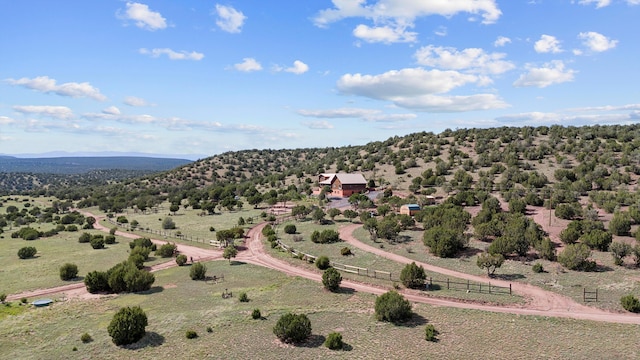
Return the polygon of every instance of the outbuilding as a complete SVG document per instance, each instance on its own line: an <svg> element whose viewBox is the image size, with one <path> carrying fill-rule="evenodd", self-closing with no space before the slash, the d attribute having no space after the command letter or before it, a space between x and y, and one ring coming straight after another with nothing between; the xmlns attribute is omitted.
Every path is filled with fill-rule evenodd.
<svg viewBox="0 0 640 360"><path fill-rule="evenodd" d="M400 214L404 214L408 215L413 216L418 212L420 211L420 206L417 204L405 204L400 207Z"/></svg>

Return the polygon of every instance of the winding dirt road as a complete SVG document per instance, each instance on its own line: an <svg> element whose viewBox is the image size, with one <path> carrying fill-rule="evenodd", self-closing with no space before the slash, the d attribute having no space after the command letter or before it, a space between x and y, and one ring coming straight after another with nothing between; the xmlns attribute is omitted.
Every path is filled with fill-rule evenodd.
<svg viewBox="0 0 640 360"><path fill-rule="evenodd" d="M528 284L512 283L513 290L528 299L527 304L517 307L490 305L455 301L448 299L433 298L413 291L403 290L403 295L412 302L441 306L514 314L569 318L607 322L634 324L640 324L640 315L628 313L613 313L579 304L571 299ZM281 260L273 258L266 252L261 239L261 232L266 222L252 228L247 234L246 244L247 250L239 252L236 260L276 270L292 276L298 276L315 281L321 281L321 274L316 272L294 266ZM356 247L401 263L409 263L413 260L375 248L360 242L353 237L352 232L360 225L353 224L340 229L341 238ZM84 284L80 283L9 296L8 299L49 295L63 292L69 297L87 295ZM188 257L193 257L194 261L222 260L222 252L217 250L209 250L178 243L178 251ZM415 262L427 270L454 277L486 283L490 280L479 276L466 274L424 263ZM378 295L388 292L387 288L346 280L342 280L341 287ZM151 270L155 271L178 265L173 261L155 265ZM109 232L108 228L100 224L100 218L86 212L84 216L94 216L97 220L95 227L100 230ZM117 235L129 238L137 238L137 235L117 231ZM507 282L491 279L492 285L509 286ZM159 244L163 244L167 241L151 240Z"/></svg>

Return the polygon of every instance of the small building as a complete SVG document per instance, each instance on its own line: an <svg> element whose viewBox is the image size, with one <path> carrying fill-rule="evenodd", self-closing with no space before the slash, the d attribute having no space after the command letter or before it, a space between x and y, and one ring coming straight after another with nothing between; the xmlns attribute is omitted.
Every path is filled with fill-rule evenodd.
<svg viewBox="0 0 640 360"><path fill-rule="evenodd" d="M364 193L367 189L367 182L362 174L332 173L324 173L319 175L318 180L320 187L328 186L331 188L331 192L326 194L327 196L348 197L356 193Z"/></svg>
<svg viewBox="0 0 640 360"><path fill-rule="evenodd" d="M400 214L404 214L408 215L413 216L418 212L420 211L420 206L417 204L405 204L400 207Z"/></svg>
<svg viewBox="0 0 640 360"><path fill-rule="evenodd" d="M436 197L431 195L427 195L429 196L426 196L426 204L428 205L432 205L436 204Z"/></svg>

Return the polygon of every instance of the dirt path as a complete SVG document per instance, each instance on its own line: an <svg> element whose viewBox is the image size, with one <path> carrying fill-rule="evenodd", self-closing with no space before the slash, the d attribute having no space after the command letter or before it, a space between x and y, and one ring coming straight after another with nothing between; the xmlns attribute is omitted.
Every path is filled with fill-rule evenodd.
<svg viewBox="0 0 640 360"><path fill-rule="evenodd" d="M598 321L633 324L640 324L640 315L628 313L612 313L579 304L570 299L527 284L515 284L514 291L531 300L522 307L499 306L455 301L447 299L432 298L414 291L406 290L402 291L405 297L412 302L424 303L436 306L442 306L514 314L569 318ZM247 250L239 253L236 260L273 269L292 276L298 276L315 281L321 281L320 273L304 269L272 257L266 252L261 239L261 230L267 223L263 223L252 228L247 234L246 246ZM354 224L340 229L342 239L357 247L402 263L409 263L413 261L398 255L391 254L359 242L353 237L352 232L360 225ZM222 258L220 251L203 249L179 243L178 248L180 252L188 256L193 256L194 260L218 260ZM347 280L343 280L340 286L357 291L381 295L390 289L386 288ZM64 292L70 298L75 291L82 296L87 294L83 284L74 284L50 289L40 290L36 296L49 295ZM462 273L429 265L424 263L420 263L425 269L451 276L482 282L488 282L487 278ZM175 260L153 266L152 271L156 271L176 265ZM130 238L135 238L139 236L118 231L118 235ZM28 296L24 293L11 296L9 299L17 299ZM509 283L492 280L493 284L503 286ZM105 231L110 231L105 227L100 225L97 221L96 228ZM152 240L158 243L166 243L158 240Z"/></svg>

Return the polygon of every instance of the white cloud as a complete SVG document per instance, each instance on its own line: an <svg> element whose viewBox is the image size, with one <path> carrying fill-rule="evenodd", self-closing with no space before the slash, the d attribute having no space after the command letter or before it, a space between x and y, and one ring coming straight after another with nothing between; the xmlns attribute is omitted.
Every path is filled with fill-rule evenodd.
<svg viewBox="0 0 640 360"><path fill-rule="evenodd" d="M18 106L13 106L13 109L18 112L25 114L41 116L51 117L59 119L70 119L74 117L73 113L71 109L65 106L38 106L32 105L26 106L20 106L16 105Z"/></svg>
<svg viewBox="0 0 640 360"><path fill-rule="evenodd" d="M461 51L450 47L437 47L430 45L421 48L416 51L415 56L418 64L437 68L455 70L466 70L479 73L500 74L515 68L514 64L508 61L503 60L507 55L503 53L495 53L487 54L483 49L477 48L468 48Z"/></svg>
<svg viewBox="0 0 640 360"><path fill-rule="evenodd" d="M102 113L110 115L120 115L121 113L119 109L115 106L111 106L102 110Z"/></svg>
<svg viewBox="0 0 640 360"><path fill-rule="evenodd" d="M303 125L311 129L333 129L334 127L332 124L327 121L313 121L309 122L302 122Z"/></svg>
<svg viewBox="0 0 640 360"><path fill-rule="evenodd" d="M534 47L535 51L539 53L559 53L563 51L560 45L560 41L555 38L554 36L548 35L543 34L539 40L535 42Z"/></svg>
<svg viewBox="0 0 640 360"><path fill-rule="evenodd" d="M406 27L397 25L395 27L385 26L378 26L370 27L366 25L360 24L353 31L353 35L357 38L361 39L369 43L377 43L379 42L387 44L396 43L417 42L417 33L406 31Z"/></svg>
<svg viewBox="0 0 640 360"><path fill-rule="evenodd" d="M509 107L510 106L497 96L493 94L477 94L466 96L448 96L424 95L415 97L399 98L394 101L396 105L418 111L431 112L463 112L483 110L500 109Z"/></svg>
<svg viewBox="0 0 640 360"><path fill-rule="evenodd" d="M297 75L299 75L307 72L309 69L308 65L303 62L299 60L295 60L293 64L293 66L287 68L283 68L279 66L275 66L274 69L276 71L283 71L293 73Z"/></svg>
<svg viewBox="0 0 640 360"><path fill-rule="evenodd" d="M223 30L230 33L240 33L244 22L247 18L243 13L237 10L230 6L226 6L218 4L216 4L216 13L218 17L216 24Z"/></svg>
<svg viewBox="0 0 640 360"><path fill-rule="evenodd" d="M578 36L579 39L583 40L583 44L593 52L603 52L615 48L618 42L617 40L611 40L605 36L596 32L581 32Z"/></svg>
<svg viewBox="0 0 640 360"><path fill-rule="evenodd" d="M494 43L494 46L497 47L502 47L509 43L511 43L511 39L507 37L503 36L499 36Z"/></svg>
<svg viewBox="0 0 640 360"><path fill-rule="evenodd" d="M41 76L32 79L26 78L21 78L16 80L12 79L4 80L10 84L21 86L44 93L54 93L58 95L76 98L86 97L101 101L107 100L107 97L100 93L99 89L95 88L88 82L79 83L73 82L65 83L57 85L55 79L52 79L47 76Z"/></svg>
<svg viewBox="0 0 640 360"><path fill-rule="evenodd" d="M355 118L370 122L391 122L404 121L416 118L416 114L388 114L384 113L380 110L356 108L337 108L339 109L317 110L297 110L298 114L306 117L325 118L330 118L334 119L339 118Z"/></svg>
<svg viewBox="0 0 640 360"><path fill-rule="evenodd" d="M448 34L448 30L446 27L442 26L441 25L438 29L434 31L434 33L435 35L443 37L447 35Z"/></svg>
<svg viewBox="0 0 640 360"><path fill-rule="evenodd" d="M463 74L456 71L427 70L420 68L406 68L401 70L394 70L378 75L347 74L342 76L338 81L337 85L339 90L344 93L358 95L378 99L391 99L395 97L410 96L417 96L429 93L443 93L464 85L477 82L480 79L476 76Z"/></svg>
<svg viewBox="0 0 640 360"><path fill-rule="evenodd" d="M15 120L6 116L0 116L0 125L7 125L15 123Z"/></svg>
<svg viewBox="0 0 640 360"><path fill-rule="evenodd" d="M563 82L573 81L576 71L569 69L565 69L565 64L561 61L557 60L546 64L542 67L534 67L531 65L527 65L528 72L522 75L512 84L517 87L536 87L543 88L554 84L565 83Z"/></svg>
<svg viewBox="0 0 640 360"><path fill-rule="evenodd" d="M234 67L236 70L244 72L249 72L258 71L262 70L262 65L257 61L253 58L243 58L243 62L235 64Z"/></svg>
<svg viewBox="0 0 640 360"><path fill-rule="evenodd" d="M579 3L579 4L584 5L588 5L592 3L594 3L596 4L596 8L602 8L610 5L611 1L612 0L580 0ZM639 1L637 0L627 0L630 1Z"/></svg>
<svg viewBox="0 0 640 360"><path fill-rule="evenodd" d="M419 17L434 15L440 15L448 18L462 12L481 16L484 24L495 23L502 14L494 0L425 1L421 0L379 0L369 3L365 0L332 0L334 7L320 11L313 20L316 25L322 27L345 18L356 17L361 17L372 19L377 22L391 19L399 23L408 23Z"/></svg>
<svg viewBox="0 0 640 360"><path fill-rule="evenodd" d="M150 104L144 99L138 97L130 96L129 96L124 99L124 104L131 106L138 107L142 107L149 106L152 104Z"/></svg>
<svg viewBox="0 0 640 360"><path fill-rule="evenodd" d="M163 29L167 27L166 19L158 12L153 11L149 9L148 5L139 3L126 2L126 10L123 14L118 12L118 17L125 20L130 20L134 21L136 26L140 28L152 31Z"/></svg>
<svg viewBox="0 0 640 360"><path fill-rule="evenodd" d="M157 58L163 55L167 55L170 60L191 60L198 61L204 59L204 54L193 51L193 52L182 51L178 52L168 48L156 48L149 50L145 48L138 49L140 54L148 55L152 57Z"/></svg>
<svg viewBox="0 0 640 360"><path fill-rule="evenodd" d="M627 4L632 5L640 5L640 0L626 0Z"/></svg>

